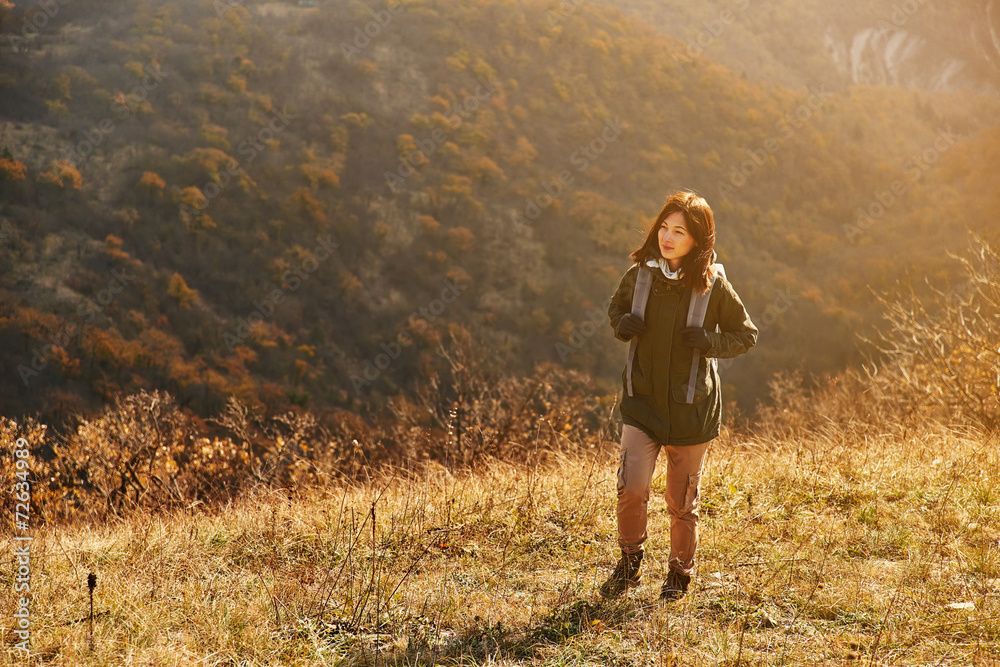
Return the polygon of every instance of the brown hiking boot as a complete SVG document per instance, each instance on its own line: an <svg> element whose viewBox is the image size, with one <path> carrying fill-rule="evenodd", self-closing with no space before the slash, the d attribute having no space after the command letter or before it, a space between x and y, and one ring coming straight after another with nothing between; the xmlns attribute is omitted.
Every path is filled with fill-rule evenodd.
<svg viewBox="0 0 1000 667"><path fill-rule="evenodd" d="M639 571L644 552L630 554L623 552L614 571L608 579L601 587L600 592L603 597L608 598L616 597L624 592L629 588L635 588L640 582Z"/></svg>
<svg viewBox="0 0 1000 667"><path fill-rule="evenodd" d="M686 593L691 577L686 575L683 575L673 570L669 570L668 576L661 589L660 598L664 600L675 600L680 598Z"/></svg>

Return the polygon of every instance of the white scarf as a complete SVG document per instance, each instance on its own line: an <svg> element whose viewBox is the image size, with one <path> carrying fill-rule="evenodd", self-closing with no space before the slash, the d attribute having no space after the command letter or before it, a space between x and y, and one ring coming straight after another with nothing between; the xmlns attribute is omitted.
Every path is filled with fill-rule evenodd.
<svg viewBox="0 0 1000 667"><path fill-rule="evenodd" d="M646 265L652 268L659 268L666 278L674 280L677 280L681 278L684 270L680 267L676 271L672 271L669 269L669 265L666 259L661 257L657 260L651 259L646 262Z"/></svg>

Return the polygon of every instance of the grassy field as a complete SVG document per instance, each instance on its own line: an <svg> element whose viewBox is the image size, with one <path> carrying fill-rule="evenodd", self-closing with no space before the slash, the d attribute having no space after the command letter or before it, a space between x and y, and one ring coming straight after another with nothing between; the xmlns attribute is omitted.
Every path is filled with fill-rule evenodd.
<svg viewBox="0 0 1000 667"><path fill-rule="evenodd" d="M655 480L642 585L619 600L603 601L596 590L616 563L614 443L605 441L588 457L541 453L527 464L490 463L459 474L434 465L419 472L391 472L361 485L305 489L293 495L263 490L223 509L134 514L113 523L35 530L32 546L32 663L60 665L474 665L799 665L823 664L1000 665L1000 492L995 483L1000 471L995 439L936 427L886 432L831 423L791 437L722 435L711 448L702 488L702 522L698 569L689 595L677 602L660 603L657 598L666 565L668 522L659 474ZM92 641L89 633L87 575L97 574ZM5 630L5 661L23 662L9 630ZM14 612L11 596L3 596L4 628Z"/></svg>

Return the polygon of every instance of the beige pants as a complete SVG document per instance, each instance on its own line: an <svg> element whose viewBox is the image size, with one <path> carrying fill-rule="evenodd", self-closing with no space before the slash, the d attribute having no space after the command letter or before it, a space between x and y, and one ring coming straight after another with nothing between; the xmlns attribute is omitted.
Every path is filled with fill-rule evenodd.
<svg viewBox="0 0 1000 667"><path fill-rule="evenodd" d="M667 453L667 477L665 497L671 521L669 568L689 577L693 573L698 534L698 494L703 462L710 443L690 446L663 446L653 440L642 430L628 424L623 424L620 460L617 484L617 518L620 547L626 553L640 552L647 537L647 507L656 460L661 448Z"/></svg>

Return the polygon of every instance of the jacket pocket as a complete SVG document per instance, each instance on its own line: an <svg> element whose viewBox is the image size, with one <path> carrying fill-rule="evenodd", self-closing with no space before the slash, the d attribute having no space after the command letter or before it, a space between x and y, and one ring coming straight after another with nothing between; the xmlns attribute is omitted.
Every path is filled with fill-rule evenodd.
<svg viewBox="0 0 1000 667"><path fill-rule="evenodd" d="M695 388L693 400L693 404L700 404L711 395L716 387L711 361L700 354L698 365L698 370L695 380ZM671 388L673 400L678 403L687 403L689 387L691 363L693 356L687 358L678 366L682 367L676 371L672 372L673 380Z"/></svg>
<svg viewBox="0 0 1000 667"><path fill-rule="evenodd" d="M632 379L633 393L639 395L647 395L651 394L653 389L652 374L651 343L647 340L645 346L641 340L637 347L633 361L632 372Z"/></svg>
<svg viewBox="0 0 1000 667"><path fill-rule="evenodd" d="M696 383L693 403L686 403L690 368L690 357L687 362L688 369L682 380L675 376L671 388L671 438L688 439L699 437L711 430L713 419L717 418L715 406L717 394L714 376L704 358L700 360Z"/></svg>

